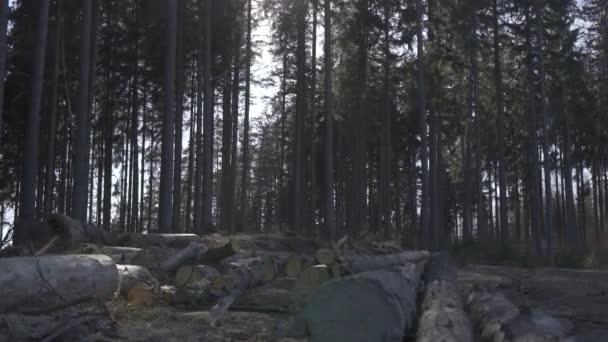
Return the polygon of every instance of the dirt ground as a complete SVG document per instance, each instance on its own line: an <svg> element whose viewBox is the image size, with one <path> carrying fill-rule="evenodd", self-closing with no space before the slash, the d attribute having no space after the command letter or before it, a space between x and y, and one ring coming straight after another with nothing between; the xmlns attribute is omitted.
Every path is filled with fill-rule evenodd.
<svg viewBox="0 0 608 342"><path fill-rule="evenodd" d="M472 265L463 267L459 271L459 282L465 295L473 284L482 284L499 289L515 304L521 306L526 306L540 310L558 319L577 336L577 341L602 342L608 341L608 271L574 270L545 268L533 269L506 267Z"/></svg>

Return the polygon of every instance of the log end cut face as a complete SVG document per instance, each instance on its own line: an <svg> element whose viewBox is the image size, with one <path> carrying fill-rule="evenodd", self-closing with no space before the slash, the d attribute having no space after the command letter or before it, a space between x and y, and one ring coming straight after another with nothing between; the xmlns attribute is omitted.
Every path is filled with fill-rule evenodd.
<svg viewBox="0 0 608 342"><path fill-rule="evenodd" d="M306 332L311 342L349 341L400 341L403 335L403 313L395 296L388 295L383 288L373 281L365 280L351 280L347 283L338 281L328 283L316 291L310 299L300 318L304 321Z"/></svg>

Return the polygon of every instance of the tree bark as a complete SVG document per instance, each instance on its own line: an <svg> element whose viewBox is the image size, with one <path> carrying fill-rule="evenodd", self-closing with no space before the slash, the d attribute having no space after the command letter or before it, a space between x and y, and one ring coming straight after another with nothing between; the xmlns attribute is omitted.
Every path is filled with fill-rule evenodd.
<svg viewBox="0 0 608 342"><path fill-rule="evenodd" d="M83 222L87 221L87 203L89 168L90 124L90 116L89 95L90 79L91 57L92 8L93 0L83 0L83 11L82 32L80 48L80 66L79 87L78 108L76 138L74 149L74 154L72 200L72 207L71 216Z"/></svg>
<svg viewBox="0 0 608 342"><path fill-rule="evenodd" d="M250 103L251 82L252 36L252 0L247 0L247 21L246 44L246 53L245 90L245 106L243 128L242 163L241 191L240 206L240 217L239 221L240 229L248 232L249 204L250 160L249 141L250 129L249 125Z"/></svg>
<svg viewBox="0 0 608 342"><path fill-rule="evenodd" d="M426 95L424 75L425 64L424 63L424 46L423 23L424 9L422 0L416 0L416 12L417 60L417 81L418 85L417 94L418 115L420 142L421 178L422 193L421 198L420 231L421 241L423 246L428 246L430 242L428 239L428 224L430 221L430 201L429 184L428 155L428 144L426 124Z"/></svg>
<svg viewBox="0 0 608 342"><path fill-rule="evenodd" d="M165 53L164 88L164 111L162 135L161 156L161 167L159 197L159 207L158 228L160 232L167 233L171 232L177 227L171 227L172 223L172 200L173 194L172 183L173 179L174 141L175 111L175 78L177 22L177 0L167 0L166 4L168 23L166 35L166 39L167 47Z"/></svg>
<svg viewBox="0 0 608 342"><path fill-rule="evenodd" d="M40 126L40 113L45 62L45 54L47 37L49 10L49 0L42 0L40 3L36 37L36 44L34 48L34 54L33 67L31 79L31 87L32 91L30 108L26 120L27 125L23 157L23 168L21 181L19 217L22 224L29 224L34 219L35 193L35 188L38 165L38 146ZM15 243L20 243L22 237L20 233L21 228L17 227L14 238Z"/></svg>
<svg viewBox="0 0 608 342"><path fill-rule="evenodd" d="M118 288L119 280L119 273L113 260L104 255L64 255L60 256L26 257L0 258L0 269L6 270L0 274L0 294L3 299L0 305L0 312L26 312L32 310L52 309L57 306L84 300L94 300L105 301L110 300Z"/></svg>
<svg viewBox="0 0 608 342"><path fill-rule="evenodd" d="M473 342L473 333L471 323L465 311L463 299L457 285L457 271L455 265L448 255L442 254L434 254L430 259L425 271L426 288L422 304L416 341L421 342L446 341Z"/></svg>
<svg viewBox="0 0 608 342"><path fill-rule="evenodd" d="M178 232L183 230L181 217L182 199L182 146L183 124L185 75L185 66L184 29L183 21L180 20L177 27L176 60L176 88L175 133L175 153L173 176L173 204L172 223L174 231ZM178 18L183 18L185 10L185 2L181 0L178 4Z"/></svg>
<svg viewBox="0 0 608 342"><path fill-rule="evenodd" d="M8 24L8 18L10 9L9 6L9 0L2 0L0 3L0 147L2 143L3 133L3 119L4 97L5 80L6 72L6 64L8 52L7 40Z"/></svg>
<svg viewBox="0 0 608 342"><path fill-rule="evenodd" d="M213 190L213 162L214 122L213 111L214 107L212 71L211 69L213 64L212 57L212 30L211 26L212 16L212 0L207 0L205 3L204 43L205 41L204 54L203 82L204 90L203 132L203 150L202 175L203 179L202 196L202 227L199 227L198 233L210 233L213 228L212 210Z"/></svg>
<svg viewBox="0 0 608 342"><path fill-rule="evenodd" d="M325 30L324 35L325 39L324 44L324 66L325 70L324 81L325 103L324 153L323 178L324 182L323 197L325 220L325 229L330 241L333 241L336 232L334 206L334 143L334 117L334 109L332 80L333 74L333 57L331 0L324 0L324 12Z"/></svg>
<svg viewBox="0 0 608 342"><path fill-rule="evenodd" d="M397 254L374 256L353 256L341 257L340 260L344 266L350 273L354 274L381 269L386 269L403 265L409 263L419 263L428 259L430 255L427 251L407 251Z"/></svg>
<svg viewBox="0 0 608 342"><path fill-rule="evenodd" d="M413 265L408 265L387 270L382 270L367 272L328 282L314 292L301 312L296 317L291 333L295 337L306 337L314 341L401 341L405 335L413 330L416 316L416 295L420 277L420 271Z"/></svg>

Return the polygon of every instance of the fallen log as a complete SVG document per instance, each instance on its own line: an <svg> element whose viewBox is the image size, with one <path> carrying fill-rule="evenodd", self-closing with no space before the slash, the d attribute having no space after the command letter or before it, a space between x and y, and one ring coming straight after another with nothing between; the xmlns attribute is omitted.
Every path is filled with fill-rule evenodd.
<svg viewBox="0 0 608 342"><path fill-rule="evenodd" d="M119 282L119 275L116 265L112 259L104 255L61 255L55 256L0 258L0 312L42 310L69 303L81 301L85 299L104 301L111 299L118 288Z"/></svg>
<svg viewBox="0 0 608 342"><path fill-rule="evenodd" d="M135 287L144 285L151 286L158 285L158 282L147 269L140 266L132 265L122 265L118 264L117 267L119 274L119 291L120 295L127 299L129 290Z"/></svg>
<svg viewBox="0 0 608 342"><path fill-rule="evenodd" d="M184 248L175 254L160 263L159 267L162 271L167 273L176 271L182 265L189 260L197 260L204 251L205 247L201 243L197 242L190 242L187 247Z"/></svg>
<svg viewBox="0 0 608 342"><path fill-rule="evenodd" d="M146 268L151 271L154 275L158 276L157 273L161 272L160 267L161 263L175 255L179 250L171 248L167 248L158 246L148 246L150 247L143 248L132 257L130 264L141 266Z"/></svg>
<svg viewBox="0 0 608 342"><path fill-rule="evenodd" d="M477 286L472 289L468 299L468 305L471 316L477 328L477 332L483 341L502 341L506 342L527 341L543 342L558 341L576 341L574 337L568 335L568 333L558 320L539 311L526 308L519 309L513 304L501 293Z"/></svg>
<svg viewBox="0 0 608 342"><path fill-rule="evenodd" d="M225 296L221 297L217 304L213 306L209 313L210 317L210 323L215 326L223 317L235 301L248 290L264 283L268 277L265 273L267 268L262 260L258 259L255 259L249 262L244 263L231 271L225 278L226 283L224 288L226 292Z"/></svg>
<svg viewBox="0 0 608 342"><path fill-rule="evenodd" d="M328 341L402 341L403 337L413 329L416 309L416 295L421 273L421 270L411 263L398 267L366 272L340 279L331 280L323 285L313 293L301 312L295 318L290 333L291 337L301 338L306 337L311 341L323 342Z"/></svg>
<svg viewBox="0 0 608 342"><path fill-rule="evenodd" d="M321 286L322 284L331 279L330 272L329 268L325 265L316 265L308 268L298 275L294 285L294 291L307 294L312 292Z"/></svg>
<svg viewBox="0 0 608 342"><path fill-rule="evenodd" d="M132 233L125 233L119 235L116 239L115 244L117 245L142 248L142 247L155 246L161 246L173 248L182 248L187 247L190 242L200 242L200 236L193 234L154 234Z"/></svg>
<svg viewBox="0 0 608 342"><path fill-rule="evenodd" d="M343 265L346 270L353 274L380 269L391 268L397 266L402 266L408 263L417 263L428 259L430 255L428 251L407 251L397 254L370 256L344 256L340 258Z"/></svg>
<svg viewBox="0 0 608 342"><path fill-rule="evenodd" d="M427 263L424 276L426 283L426 289L421 307L422 312L419 321L416 340L418 342L450 341L457 342L473 342L472 327L464 308L464 302L456 283L457 279L456 267L451 258L446 254L433 254Z"/></svg>
<svg viewBox="0 0 608 342"><path fill-rule="evenodd" d="M338 255L336 251L332 249L326 248L320 248L315 254L315 258L319 264L323 264L328 265L334 264L337 260L338 259Z"/></svg>
<svg viewBox="0 0 608 342"><path fill-rule="evenodd" d="M204 265L183 265L178 269L176 273L174 282L177 287L183 287L189 284L198 282L202 280L206 280L210 282L217 277L221 276L220 275L219 271L214 268L210 266Z"/></svg>
<svg viewBox="0 0 608 342"><path fill-rule="evenodd" d="M234 242L230 242L226 244L219 247L210 248L206 251L202 255L198 263L211 264L217 264L222 260L231 256L235 255L237 253L237 249Z"/></svg>
<svg viewBox="0 0 608 342"><path fill-rule="evenodd" d="M285 263L288 258L290 257L290 253L286 252L266 251L241 250L235 254L228 257L222 259L219 264L225 266L243 259L259 258L262 259L267 258L271 258L279 262Z"/></svg>
<svg viewBox="0 0 608 342"><path fill-rule="evenodd" d="M92 224L84 223L65 215L55 213L50 216L47 221L56 232L63 232L70 236L73 242L80 242L84 241L92 243L104 244L108 243L108 237L106 232L101 228Z"/></svg>

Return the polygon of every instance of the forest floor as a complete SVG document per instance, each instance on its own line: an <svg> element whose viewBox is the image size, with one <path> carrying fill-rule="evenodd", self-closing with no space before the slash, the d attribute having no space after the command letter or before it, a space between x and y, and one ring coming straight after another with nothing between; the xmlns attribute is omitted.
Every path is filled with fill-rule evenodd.
<svg viewBox="0 0 608 342"><path fill-rule="evenodd" d="M577 270L542 268L532 269L509 267L471 265L461 267L459 271L459 281L464 294L476 283L499 289L514 303L519 306L525 306L540 310L560 320L581 341L597 342L608 341L608 271ZM230 311L219 326L213 326L208 323L207 310L193 311L191 309L161 306L139 307L132 306L121 300L111 303L111 309L119 324L119 335L126 340L133 341L245 341L272 341L277 331L286 325L290 316L288 313Z"/></svg>
<svg viewBox="0 0 608 342"><path fill-rule="evenodd" d="M608 340L608 271L576 270L549 268L539 268L531 269L510 267L470 265L460 268L459 273L459 281L464 293L468 293L469 288L475 284L484 284L499 290L512 302L519 306L524 306L540 310L560 320L565 327L569 328L579 341L599 342Z"/></svg>

